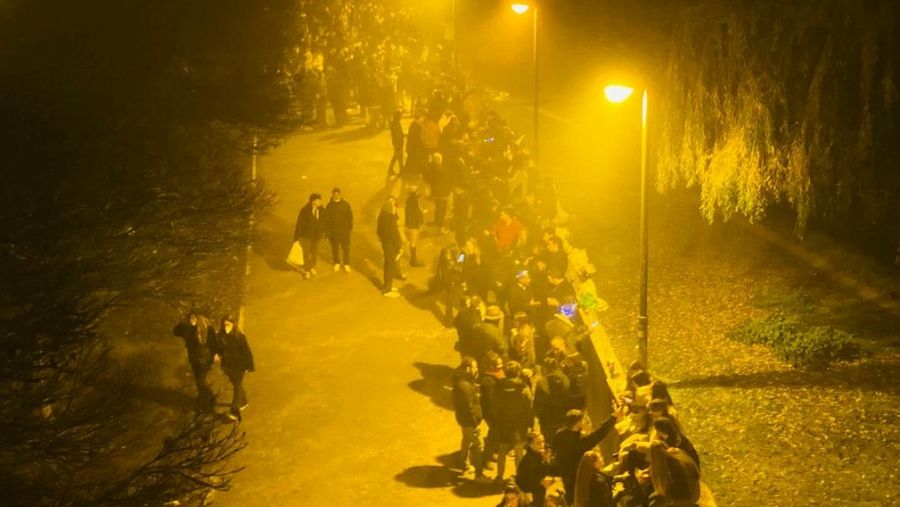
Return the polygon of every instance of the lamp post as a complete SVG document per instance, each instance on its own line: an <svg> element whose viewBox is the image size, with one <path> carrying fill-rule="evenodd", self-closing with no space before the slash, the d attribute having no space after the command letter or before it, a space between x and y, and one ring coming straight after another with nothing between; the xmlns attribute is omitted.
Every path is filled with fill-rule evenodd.
<svg viewBox="0 0 900 507"><path fill-rule="evenodd" d="M640 277L640 297L638 322L639 328L638 333L640 359L644 367L648 369L648 270L649 252L648 243L649 239L648 228L649 199L647 165L647 118L648 96L646 88L642 94L641 111L641 152L640 237L641 270ZM623 102L631 96L633 89L627 86L615 85L606 86L604 91L607 98L610 102L617 103Z"/></svg>
<svg viewBox="0 0 900 507"><path fill-rule="evenodd" d="M459 72L458 65L458 54L459 52L458 47L459 43L458 38L458 22L457 5L456 0L451 0L451 6L453 46L453 70L457 77Z"/></svg>
<svg viewBox="0 0 900 507"><path fill-rule="evenodd" d="M538 133L539 123L539 74L538 57L539 53L538 34L538 8L536 4L532 5L524 3L515 3L511 7L515 13L521 15L531 10L533 23L533 122L533 129L534 143L533 152L535 164L538 162L538 155L539 137Z"/></svg>

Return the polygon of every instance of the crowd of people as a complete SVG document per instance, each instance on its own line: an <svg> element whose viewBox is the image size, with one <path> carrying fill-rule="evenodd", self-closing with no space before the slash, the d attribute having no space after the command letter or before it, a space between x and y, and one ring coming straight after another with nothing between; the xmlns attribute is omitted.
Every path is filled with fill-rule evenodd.
<svg viewBox="0 0 900 507"><path fill-rule="evenodd" d="M434 263L433 287L443 302L445 324L455 328L460 362L452 378L454 413L461 432L458 468L464 480L505 485L501 506L633 506L696 505L700 495L699 455L684 434L667 387L636 363L630 366L628 388L617 396L607 418L594 424L587 415L588 365L592 324L584 319L599 304L590 264L569 243L561 226L553 182L541 176L520 136L511 130L501 116L487 109L477 93L462 94L452 89L437 89L428 97L416 97L412 123L404 130L400 111L393 114L389 124L393 149L385 178L389 193L378 216L376 230L385 257L381 293L390 298L400 297L393 280L402 278L403 254L410 269L424 266L418 239L427 227L444 243ZM223 329L216 334L206 319L193 313L175 330L185 341L201 401L211 396L204 380L212 363L218 359L235 388L229 416L238 420L247 400L240 385L244 372L253 371L252 356L233 320L223 320ZM334 270L350 273L350 241L354 214L337 187L326 206L321 195L314 192L299 213L294 232L295 246L301 257L294 264L306 279L315 276L319 241L326 237L331 244ZM597 446L602 442L619 450L607 460Z"/></svg>
<svg viewBox="0 0 900 507"><path fill-rule="evenodd" d="M519 506L565 505L590 506L696 505L699 500L699 456L683 432L668 389L636 363L631 366L628 389L618 396L607 419L592 426L586 410L591 325L583 317L598 301L590 264L569 254L574 251L558 223L557 199L551 182L540 177L527 149L499 115L483 109L465 107L468 99L438 91L422 102L404 136L399 112L391 120L393 155L388 166L387 182L394 187L377 220L385 260L383 294L396 298L393 280L400 271L402 248L401 220L407 241L409 267L423 265L416 249L419 232L430 226L438 237L451 237L435 261L435 286L443 295L446 323L456 328L461 361L452 378L454 414L461 431L458 469L475 482L507 484L500 505ZM608 461L596 447L604 440L619 450ZM425 205L430 201L434 220L425 224ZM493 479L486 474L492 462L496 463ZM516 470L507 474L510 453Z"/></svg>

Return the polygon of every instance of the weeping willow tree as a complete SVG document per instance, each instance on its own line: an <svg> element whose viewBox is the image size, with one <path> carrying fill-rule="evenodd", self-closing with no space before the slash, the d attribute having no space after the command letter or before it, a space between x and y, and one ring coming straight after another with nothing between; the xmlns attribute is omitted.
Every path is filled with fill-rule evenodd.
<svg viewBox="0 0 900 507"><path fill-rule="evenodd" d="M845 227L861 227L889 241L896 241L900 216L900 131L898 127L898 18L900 7L894 0L830 0L730 2L708 0L681 9L673 19L659 108L661 120L657 183L660 192L681 185L700 187L700 210L710 222L740 214L757 221L775 204L788 204L795 214L795 233L801 238L810 220Z"/></svg>

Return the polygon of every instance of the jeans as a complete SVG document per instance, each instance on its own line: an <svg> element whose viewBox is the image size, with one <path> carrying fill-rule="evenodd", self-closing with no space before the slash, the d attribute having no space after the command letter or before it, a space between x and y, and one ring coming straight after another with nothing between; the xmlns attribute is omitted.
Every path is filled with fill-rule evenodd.
<svg viewBox="0 0 900 507"><path fill-rule="evenodd" d="M382 290L386 293L392 291L393 287L393 279L397 273L397 251L392 248L387 248L383 247L384 261L384 268L383 277L384 281Z"/></svg>
<svg viewBox="0 0 900 507"><path fill-rule="evenodd" d="M239 417L240 413L240 408L247 404L246 395L242 383L245 373L244 369L239 371L228 371L226 374L233 387L233 395L231 403L231 412Z"/></svg>
<svg viewBox="0 0 900 507"><path fill-rule="evenodd" d="M404 171L404 164L402 152L402 148L395 147L393 153L388 169L388 179L392 179ZM394 168L395 164L399 164L399 171L394 173Z"/></svg>
<svg viewBox="0 0 900 507"><path fill-rule="evenodd" d="M210 369L210 365L197 362L192 362L190 363L198 393L198 405L202 411L206 411L211 409L214 396L206 381L207 375Z"/></svg>
<svg viewBox="0 0 900 507"><path fill-rule="evenodd" d="M333 264L338 264L349 265L349 257L350 237L348 233L346 236L334 237L329 239L332 248ZM341 262L340 252L343 252L343 261Z"/></svg>
<svg viewBox="0 0 900 507"><path fill-rule="evenodd" d="M518 441L520 442L510 443L502 442L498 443L497 462L497 479L503 479L505 471L507 454L512 447L514 450L514 462L517 468L524 454L524 441Z"/></svg>
<svg viewBox="0 0 900 507"><path fill-rule="evenodd" d="M303 249L305 265L306 270L314 269L316 264L319 239L307 238L300 238L301 245Z"/></svg>
<svg viewBox="0 0 900 507"><path fill-rule="evenodd" d="M443 227L447 212L448 198L434 198L435 204L435 223L437 227Z"/></svg>
<svg viewBox="0 0 900 507"><path fill-rule="evenodd" d="M460 464L463 470L469 465L474 467L476 476L481 476L483 473L483 467L482 456L484 443L480 425L471 427L461 427Z"/></svg>

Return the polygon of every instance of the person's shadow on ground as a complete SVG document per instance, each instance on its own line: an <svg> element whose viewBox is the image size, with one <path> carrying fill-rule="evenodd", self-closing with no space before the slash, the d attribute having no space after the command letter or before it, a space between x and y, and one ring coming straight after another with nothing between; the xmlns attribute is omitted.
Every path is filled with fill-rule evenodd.
<svg viewBox="0 0 900 507"><path fill-rule="evenodd" d="M289 224L272 216L260 223L254 233L252 249L255 253L263 257L268 267L274 271L290 271L294 269L285 261L292 246L293 224Z"/></svg>
<svg viewBox="0 0 900 507"><path fill-rule="evenodd" d="M504 486L497 484L479 484L468 478L461 477L461 470L454 468L454 463L458 463L458 452L447 453L436 458L440 465L435 464L429 465L418 465L407 468L395 476L395 480L410 487L431 489L452 487L451 491L457 496L465 498L477 498L496 495L502 492Z"/></svg>
<svg viewBox="0 0 900 507"><path fill-rule="evenodd" d="M436 406L453 411L451 379L454 371L452 367L445 365L439 365L417 362L412 365L419 370L422 377L409 383L409 387L413 390L428 397Z"/></svg>

